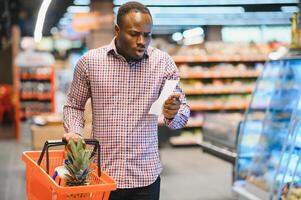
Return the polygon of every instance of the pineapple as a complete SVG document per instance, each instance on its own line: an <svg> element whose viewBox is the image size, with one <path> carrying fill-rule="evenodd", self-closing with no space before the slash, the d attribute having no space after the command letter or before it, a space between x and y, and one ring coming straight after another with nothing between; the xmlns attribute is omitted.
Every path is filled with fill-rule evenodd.
<svg viewBox="0 0 301 200"><path fill-rule="evenodd" d="M76 140L78 141L70 140L69 142L66 146L65 151L67 160L66 160L64 165L68 172L65 176L65 182L67 186L74 186L87 185L89 184L88 179L88 177L92 170L89 168L90 164L94 159L94 157L91 157L92 151L87 149L84 140L80 139Z"/></svg>

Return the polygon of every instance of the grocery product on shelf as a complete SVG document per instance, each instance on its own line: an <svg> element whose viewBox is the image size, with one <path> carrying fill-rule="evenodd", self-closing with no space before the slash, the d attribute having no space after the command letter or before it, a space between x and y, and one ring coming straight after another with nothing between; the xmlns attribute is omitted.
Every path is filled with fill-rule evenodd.
<svg viewBox="0 0 301 200"><path fill-rule="evenodd" d="M207 136L203 138L227 148L235 149L236 128L242 118L241 114L248 106L250 99L250 95L254 88L256 79L259 75L263 67L263 63L216 63L213 64L209 63L199 63L189 62L185 64L179 64L179 68L181 79L181 86L187 97L188 103L192 112L203 112L204 117L209 112L216 112L214 113L227 112L220 115L225 118L218 121L215 121L219 118L211 118L212 121L206 120L201 126L206 130L212 130L210 131L203 131L203 134ZM221 121L226 121L237 113L240 114L239 120L235 120L235 123L230 131L226 133L229 136L225 136L225 132L221 131L217 127L214 131L210 126L210 123L217 124ZM230 140L225 142L223 137L230 138ZM220 139L220 143L216 141ZM224 135L220 138L219 135Z"/></svg>
<svg viewBox="0 0 301 200"><path fill-rule="evenodd" d="M243 42L231 43L226 43L218 41L208 41L201 45L194 45L188 46L174 47L178 50L173 54L183 56L199 56L203 57L207 55L212 58L216 58L216 60L218 60L222 58L228 58L232 57L233 58L236 56L243 56L241 57L236 57L239 58L245 57L249 60L256 59L257 61L259 57L263 58L268 55L271 51L275 50L275 45L271 44L265 44L247 43Z"/></svg>
<svg viewBox="0 0 301 200"><path fill-rule="evenodd" d="M20 105L20 114L19 117L21 118L16 120L29 118L36 115L47 112L53 112L55 107L54 102L55 87L54 69L51 67L19 67L19 95L18 102Z"/></svg>
<svg viewBox="0 0 301 200"><path fill-rule="evenodd" d="M250 95L254 90L256 81L262 71L265 62L268 58L268 54L276 49L277 45L271 44L239 43L227 43L210 41L199 45L181 46L173 44L169 44L163 49L172 54L173 59L178 67L181 79L180 84L187 98L191 111L192 116L197 113L204 116L209 113L221 113L225 120L229 119L237 113L241 116L250 103ZM232 138L231 143L232 151L235 144L235 139L236 131L234 127L226 138ZM204 120L198 127L202 129L208 125L205 124L209 121ZM154 41L154 44L161 48L163 43ZM237 128L242 117L238 120L235 120L236 125L232 125ZM184 130L194 128L189 125ZM218 135L219 129L214 131ZM260 107L261 100L258 104ZM205 139L211 138L207 136Z"/></svg>

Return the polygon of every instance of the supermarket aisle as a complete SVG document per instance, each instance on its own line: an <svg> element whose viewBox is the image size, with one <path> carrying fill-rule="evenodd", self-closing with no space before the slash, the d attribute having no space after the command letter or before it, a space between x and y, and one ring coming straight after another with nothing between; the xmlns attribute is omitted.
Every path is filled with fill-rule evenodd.
<svg viewBox="0 0 301 200"><path fill-rule="evenodd" d="M231 165L221 160L207 154L202 153L199 148L163 148L161 151L161 157L163 165L163 169L161 187L161 199L164 200L231 200L235 199L231 195L232 169Z"/></svg>
<svg viewBox="0 0 301 200"><path fill-rule="evenodd" d="M161 155L164 167L162 175L161 200L166 200L231 200L231 166L227 163L206 154L204 154L197 148L175 148L165 147L161 149ZM25 185L24 166L21 157L21 153L25 150L31 149L29 146L18 144L13 140L1 140L0 145L0 200L23 200L25 195Z"/></svg>

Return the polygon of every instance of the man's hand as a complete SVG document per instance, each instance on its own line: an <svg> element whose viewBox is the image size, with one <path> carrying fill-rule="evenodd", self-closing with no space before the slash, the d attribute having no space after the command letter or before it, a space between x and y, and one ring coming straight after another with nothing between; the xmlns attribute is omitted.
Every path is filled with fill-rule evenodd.
<svg viewBox="0 0 301 200"><path fill-rule="evenodd" d="M65 139L68 143L70 139L76 140L80 138L82 138L79 134L73 133L65 133L63 137L63 139Z"/></svg>
<svg viewBox="0 0 301 200"><path fill-rule="evenodd" d="M170 95L168 99L164 102L163 109L163 113L164 117L170 120L172 120L175 116L180 108L181 102L179 98L180 98L180 93L175 93L171 95Z"/></svg>

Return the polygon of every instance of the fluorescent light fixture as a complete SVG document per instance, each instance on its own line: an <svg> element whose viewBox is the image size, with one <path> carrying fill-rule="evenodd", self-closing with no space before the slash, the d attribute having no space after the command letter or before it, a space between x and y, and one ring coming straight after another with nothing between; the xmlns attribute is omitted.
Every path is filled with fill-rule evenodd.
<svg viewBox="0 0 301 200"><path fill-rule="evenodd" d="M154 15L153 18L154 26L171 26L175 25L184 26L192 26L215 25L286 25L290 24L291 13L277 12L247 12L239 14L238 13L234 14L192 14L194 15L188 14L184 14L172 15L166 14Z"/></svg>
<svg viewBox="0 0 301 200"><path fill-rule="evenodd" d="M67 8L67 12L70 13L86 13L90 12L90 7L88 6L70 6Z"/></svg>
<svg viewBox="0 0 301 200"><path fill-rule="evenodd" d="M149 7L149 9L152 15L154 15L164 13L180 14L184 13L188 13L192 14L193 13L210 14L214 14L219 13L219 14L234 13L244 13L245 11L245 9L243 7L239 6L231 6L229 7Z"/></svg>
<svg viewBox="0 0 301 200"><path fill-rule="evenodd" d="M299 1L297 0L242 0L214 0L216 1L208 0L192 0L188 1L178 0L159 0L155 1L145 0L138 0L139 2L144 4L147 5L169 6L170 5L175 6L177 5L181 6L194 5L237 5L256 4L288 4L299 3ZM113 4L116 5L120 5L124 3L130 1L128 0L113 0Z"/></svg>
<svg viewBox="0 0 301 200"><path fill-rule="evenodd" d="M39 10L34 32L34 38L35 42L39 42L42 38L43 24L44 26L45 17L49 6L51 2L51 0L43 0L43 1Z"/></svg>
<svg viewBox="0 0 301 200"><path fill-rule="evenodd" d="M296 6L282 6L281 9L283 12L290 13L299 12L299 8Z"/></svg>
<svg viewBox="0 0 301 200"><path fill-rule="evenodd" d="M190 38L200 36L204 34L204 30L200 27L195 28L191 29L190 29L183 32L184 39L185 38Z"/></svg>
<svg viewBox="0 0 301 200"><path fill-rule="evenodd" d="M215 13L222 14L227 14L244 13L245 11L245 9L243 7L239 6L231 6L227 7L149 7L149 9L151 13L153 16L159 14L181 14L185 13L194 14L217 14ZM114 7L113 11L116 13L118 12L119 7Z"/></svg>
<svg viewBox="0 0 301 200"><path fill-rule="evenodd" d="M74 0L73 3L75 5L89 5L91 2L91 0Z"/></svg>
<svg viewBox="0 0 301 200"><path fill-rule="evenodd" d="M179 41L183 39L183 35L179 32L177 32L172 35L172 39L175 41Z"/></svg>
<svg viewBox="0 0 301 200"><path fill-rule="evenodd" d="M200 44L204 42L204 38L200 36L199 37L187 38L186 37L183 41L184 45L193 45Z"/></svg>

